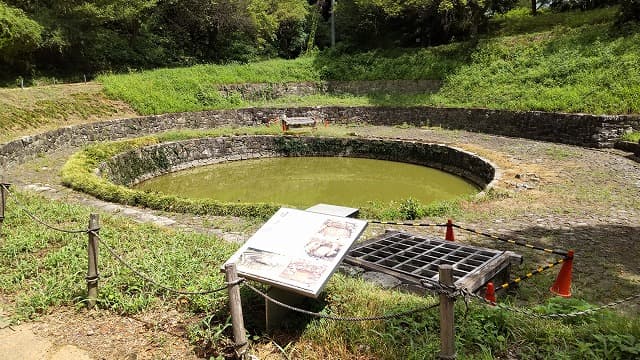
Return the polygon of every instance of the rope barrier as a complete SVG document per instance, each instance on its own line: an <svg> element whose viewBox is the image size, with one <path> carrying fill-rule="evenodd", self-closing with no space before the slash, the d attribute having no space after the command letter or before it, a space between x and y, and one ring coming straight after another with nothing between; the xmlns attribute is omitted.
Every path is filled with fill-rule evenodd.
<svg viewBox="0 0 640 360"><path fill-rule="evenodd" d="M523 241L503 238L498 236L468 228L456 224L452 224L453 227L469 232L496 240L520 246L526 247L532 249L541 251L562 256L567 256L568 252L567 250L559 249L550 249L527 243Z"/></svg>
<svg viewBox="0 0 640 360"><path fill-rule="evenodd" d="M560 259L552 263L548 263L546 266L539 267L534 270L530 272L520 276L511 281L498 286L503 289L508 289L506 288L512 287L524 280L530 279L535 275L539 274L546 270L550 269L557 265L561 264L568 260L568 258L563 258L565 259Z"/></svg>
<svg viewBox="0 0 640 360"><path fill-rule="evenodd" d="M551 249L531 244L524 241L503 238L495 235L469 228L455 224L451 224L452 227L496 240L541 251L562 256L567 256L568 251L563 249ZM370 223L375 224L404 226L421 227L445 227L450 226L447 224L418 223L412 222L398 222L374 220L366 220Z"/></svg>
<svg viewBox="0 0 640 360"><path fill-rule="evenodd" d="M13 194L5 184L0 184L0 185L13 199L16 203L20 209L22 211L29 217L34 221L52 230L61 232L66 233L75 234L82 233L86 233L89 231L84 229L73 230L63 229L49 224L45 222L27 210L25 206L20 202L15 194Z"/></svg>
<svg viewBox="0 0 640 360"><path fill-rule="evenodd" d="M317 313L302 309L280 302L247 283L242 277L233 282L225 282L225 285L217 289L201 291L185 291L174 289L159 283L136 269L115 252L98 233L99 228L70 230L56 227L45 222L26 209L14 193L10 191L6 184L0 184L1 188L5 190L13 199L21 210L30 218L36 222L52 230L70 234L89 233L95 236L114 258L138 277L164 290L178 294L187 295L205 295L223 291L234 285L241 284L245 285L250 289L270 302L290 310L312 316L337 321L368 321L387 320L429 310L439 306L439 303L416 309L393 314L365 317L343 317ZM469 298L477 300L485 304L494 306L517 313L543 319L566 318L592 314L602 310L614 307L630 301L640 299L640 293L593 308L569 313L541 314L491 301L467 290L446 286L437 281L423 280L422 285L450 298L464 297L465 303ZM511 287L544 271L562 263L570 259L568 250L550 249L534 245L521 241L502 238L494 235L461 226L453 223L453 227L469 232L508 243L563 256L563 258L536 269L498 287L505 289ZM445 227L449 224L412 223L408 222L391 222L375 220L369 220L369 223L391 225L426 227ZM98 281L99 275L87 277L88 281Z"/></svg>
<svg viewBox="0 0 640 360"><path fill-rule="evenodd" d="M424 223L402 222L380 221L382 220L366 220L370 223L376 224L391 225L405 226L422 227L445 227L448 225L446 224L438 224Z"/></svg>
<svg viewBox="0 0 640 360"><path fill-rule="evenodd" d="M347 321L351 322L366 321L389 320L390 319L397 318L412 314L429 310L439 306L439 303L412 310L392 314L376 316L362 317L344 317L324 314L310 311L298 308L284 303L270 297L268 295L247 283L244 283L244 285L268 301L292 311L320 318L336 321Z"/></svg>
<svg viewBox="0 0 640 360"><path fill-rule="evenodd" d="M108 251L113 257L137 276L150 283L164 290L178 294L187 295L205 295L223 291L229 287L243 282L245 280L241 278L236 282L226 284L222 287L215 289L211 290L199 291L185 291L174 289L159 283L143 273L139 271L127 262L111 248L103 238L96 232L92 231L93 234L97 237L100 242Z"/></svg>
<svg viewBox="0 0 640 360"><path fill-rule="evenodd" d="M462 292L465 297L472 298L488 305L499 307L505 310L541 319L546 319L569 318L593 314L608 308L611 308L636 299L640 299L640 293L618 300L590 309L568 313L561 313L543 314L535 313L531 311L506 305L507 304L493 302L486 299L463 288Z"/></svg>
<svg viewBox="0 0 640 360"><path fill-rule="evenodd" d="M595 308L572 312L570 313L560 313L544 314L536 313L532 311L514 307L488 300L483 297L463 288L459 288L446 286L439 282L434 280L424 280L423 285L432 289L441 294L446 294L449 298L454 298L462 296L465 300L471 298L479 301L485 304L501 308L505 310L541 319L551 319L575 317L592 314L605 309L614 307L629 301L636 299L640 299L640 293L623 298ZM558 264L548 264L552 266Z"/></svg>

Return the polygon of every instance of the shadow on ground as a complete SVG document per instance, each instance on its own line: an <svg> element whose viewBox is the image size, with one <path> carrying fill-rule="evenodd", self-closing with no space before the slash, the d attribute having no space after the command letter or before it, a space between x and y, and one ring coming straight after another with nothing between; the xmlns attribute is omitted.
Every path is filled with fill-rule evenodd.
<svg viewBox="0 0 640 360"><path fill-rule="evenodd" d="M573 292L575 297L579 297L591 302L602 304L621 298L640 293L640 238L640 227L611 224L598 226L580 226L552 229L534 226L503 234L505 238L522 239L534 244L542 245L549 248L573 249L575 253L573 271ZM521 253L525 256L525 264L522 268L532 268L550 259L548 254L519 247L509 249ZM549 270L555 275L557 270ZM502 244L501 248L507 248Z"/></svg>

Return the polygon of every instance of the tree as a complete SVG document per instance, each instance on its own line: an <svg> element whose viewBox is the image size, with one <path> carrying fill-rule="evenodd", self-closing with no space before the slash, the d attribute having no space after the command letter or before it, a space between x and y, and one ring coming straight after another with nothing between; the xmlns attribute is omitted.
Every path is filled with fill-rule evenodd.
<svg viewBox="0 0 640 360"><path fill-rule="evenodd" d="M256 26L258 46L263 50L269 52L271 48L279 55L285 57L294 57L304 50L308 34L306 25L310 12L309 4L304 0L251 0L249 11Z"/></svg>
<svg viewBox="0 0 640 360"><path fill-rule="evenodd" d="M620 13L618 17L618 23L631 22L640 22L640 0L621 0L621 6Z"/></svg>
<svg viewBox="0 0 640 360"><path fill-rule="evenodd" d="M366 47L389 46L426 46L447 43L453 38L475 37L486 23L488 18L488 9L509 9L513 4L515 0L377 0L341 0L336 8L340 30L343 39L353 45L362 44Z"/></svg>
<svg viewBox="0 0 640 360"><path fill-rule="evenodd" d="M13 67L23 68L19 70L29 70L31 64L29 60L34 52L41 44L43 27L35 21L29 18L22 10L11 7L0 1L0 61Z"/></svg>

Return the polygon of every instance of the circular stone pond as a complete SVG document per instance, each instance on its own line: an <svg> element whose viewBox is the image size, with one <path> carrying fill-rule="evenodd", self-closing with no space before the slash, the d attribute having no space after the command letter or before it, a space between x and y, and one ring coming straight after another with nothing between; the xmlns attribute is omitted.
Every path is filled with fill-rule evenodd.
<svg viewBox="0 0 640 360"><path fill-rule="evenodd" d="M148 191L153 191L165 194L174 194L191 198L215 199L228 202L271 202L303 208L319 203L325 203L346 206L359 207L370 201L387 203L395 200L413 198L423 203L452 199L461 196L475 193L480 190L475 184L455 175L428 167L398 162L359 158L335 157L280 157L228 162L185 170L164 175L140 183L133 188Z"/></svg>
<svg viewBox="0 0 640 360"><path fill-rule="evenodd" d="M387 201L414 198L424 203L476 193L490 185L497 173L495 166L474 154L443 145L401 140L376 139L274 136L234 136L214 138L204 138L164 143L140 148L120 154L99 165L99 174L117 184L147 191L151 190L184 198L203 198L226 203L271 203L305 207L318 203L354 206L366 205L370 201Z"/></svg>

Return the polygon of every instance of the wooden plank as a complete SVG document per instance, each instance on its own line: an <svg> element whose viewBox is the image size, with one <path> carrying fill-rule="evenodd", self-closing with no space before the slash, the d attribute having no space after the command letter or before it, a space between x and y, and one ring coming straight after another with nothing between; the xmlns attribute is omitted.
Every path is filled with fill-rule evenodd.
<svg viewBox="0 0 640 360"><path fill-rule="evenodd" d="M312 118L308 117L288 117L284 116L281 118L282 126L284 132L290 128L295 128L299 127L308 126L316 127L316 120Z"/></svg>
<svg viewBox="0 0 640 360"><path fill-rule="evenodd" d="M485 284L497 274L506 268L510 265L510 255L505 252L481 266L471 273L465 278L457 281L456 286L460 288L464 288L470 291L474 292Z"/></svg>
<svg viewBox="0 0 640 360"><path fill-rule="evenodd" d="M294 126L298 125L302 126L303 125L315 125L316 123L315 119L307 117L287 117L282 120L288 125Z"/></svg>

